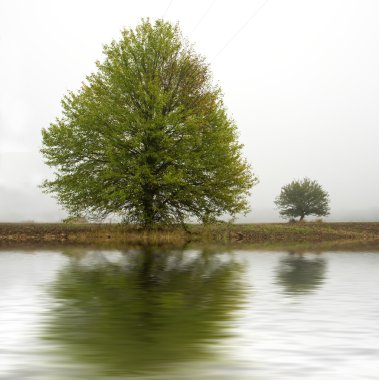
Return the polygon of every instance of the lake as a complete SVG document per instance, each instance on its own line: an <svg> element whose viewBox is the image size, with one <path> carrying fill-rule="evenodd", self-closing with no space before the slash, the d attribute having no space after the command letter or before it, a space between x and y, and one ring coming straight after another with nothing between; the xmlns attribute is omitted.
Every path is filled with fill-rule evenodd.
<svg viewBox="0 0 379 380"><path fill-rule="evenodd" d="M379 379L379 251L339 252L254 251L207 247L187 249L146 247L110 250L64 247L58 249L14 250L0 250L0 380L137 379L184 380L188 379L283 380L297 379L322 380Z"/></svg>

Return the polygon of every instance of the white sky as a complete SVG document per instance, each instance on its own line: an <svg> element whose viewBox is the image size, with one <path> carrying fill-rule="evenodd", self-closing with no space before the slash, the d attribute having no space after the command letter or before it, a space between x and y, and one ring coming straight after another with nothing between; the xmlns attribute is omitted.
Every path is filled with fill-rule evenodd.
<svg viewBox="0 0 379 380"><path fill-rule="evenodd" d="M102 57L102 45L119 38L122 27L134 27L142 17L161 18L174 22L179 21L184 36L194 43L196 51L204 55L211 64L215 79L221 86L225 95L225 103L238 125L247 157L261 181L252 194L253 213L243 221L274 221L278 219L273 200L285 183L307 176L318 181L330 193L332 212L328 220L379 220L379 177L377 148L379 135L379 0L238 0L232 1L210 0L185 1L181 0L108 1L86 0L0 0L0 221L18 221L22 220L57 221L65 215L50 196L43 194L37 185L53 171L43 164L40 154L41 130L60 114L60 100L67 90L76 90L87 75L95 69L94 62Z"/></svg>

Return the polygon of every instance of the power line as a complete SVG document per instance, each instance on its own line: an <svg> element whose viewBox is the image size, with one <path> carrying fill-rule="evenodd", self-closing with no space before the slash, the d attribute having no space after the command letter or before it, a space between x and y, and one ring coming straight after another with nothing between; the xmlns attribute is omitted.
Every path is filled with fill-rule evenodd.
<svg viewBox="0 0 379 380"><path fill-rule="evenodd" d="M173 2L173 0L170 0L170 1L165 11L162 16L162 18L163 20L166 15Z"/></svg>
<svg viewBox="0 0 379 380"><path fill-rule="evenodd" d="M199 26L205 18L209 12L211 8L212 8L216 1L217 0L213 0L209 6L200 18L199 20L191 32L191 34L194 33Z"/></svg>
<svg viewBox="0 0 379 380"><path fill-rule="evenodd" d="M216 54L211 61L212 62L227 48L230 44L243 30L250 22L253 18L257 16L257 15L265 6L268 2L270 0L265 0L253 13L247 20L235 33L226 43Z"/></svg>

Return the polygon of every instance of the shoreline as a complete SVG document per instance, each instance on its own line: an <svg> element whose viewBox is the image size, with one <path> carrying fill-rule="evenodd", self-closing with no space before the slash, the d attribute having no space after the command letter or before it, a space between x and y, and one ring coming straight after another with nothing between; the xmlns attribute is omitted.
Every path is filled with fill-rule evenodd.
<svg viewBox="0 0 379 380"><path fill-rule="evenodd" d="M297 243L319 244L326 242L379 242L379 222L351 222L337 223L303 222L301 223L267 223L245 224L233 224L221 223L207 226L197 225L188 225L189 232L184 231L181 227L161 227L149 231L143 230L134 225L108 224L75 224L53 223L0 223L0 246L7 245L56 243L63 244L71 243L84 244L168 244L205 243L274 245Z"/></svg>

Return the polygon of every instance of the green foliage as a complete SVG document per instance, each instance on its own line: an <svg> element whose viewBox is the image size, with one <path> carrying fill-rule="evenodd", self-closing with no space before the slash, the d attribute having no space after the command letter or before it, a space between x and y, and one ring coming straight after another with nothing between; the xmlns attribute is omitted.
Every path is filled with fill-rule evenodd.
<svg viewBox="0 0 379 380"><path fill-rule="evenodd" d="M233 214L248 211L247 196L256 180L241 153L242 145L238 143L236 126L226 113L220 89L212 84L209 67L182 37L178 26L159 20L152 24L146 19L134 30L123 30L121 39L104 47L105 60L97 63L97 71L87 77L80 90L68 93L62 101L63 115L42 132L43 138L42 152L48 165L56 168L55 179L43 183L44 191L53 193L70 214L103 217L110 214L119 215L127 222L136 222L148 226L158 223L183 223L189 216L201 221L210 221L225 213Z"/></svg>
<svg viewBox="0 0 379 380"><path fill-rule="evenodd" d="M328 215L330 210L329 205L329 194L315 181L306 178L299 181L294 181L282 187L280 195L276 198L275 203L280 211L280 215L284 218L292 218L299 217L302 221L306 215L324 216Z"/></svg>

